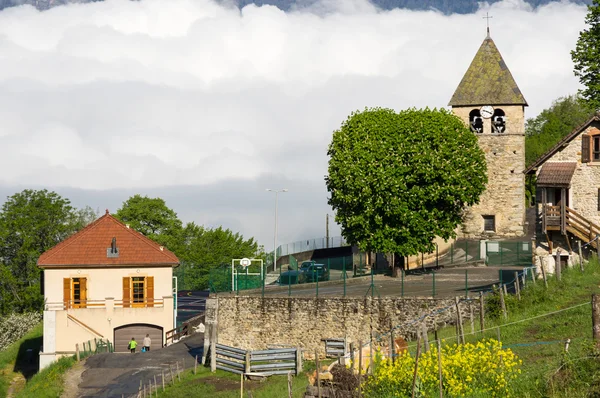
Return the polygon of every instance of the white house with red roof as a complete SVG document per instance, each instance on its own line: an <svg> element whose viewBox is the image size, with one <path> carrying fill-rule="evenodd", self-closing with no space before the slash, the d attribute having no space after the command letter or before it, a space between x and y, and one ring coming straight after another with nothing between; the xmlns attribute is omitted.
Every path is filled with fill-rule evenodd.
<svg viewBox="0 0 600 398"><path fill-rule="evenodd" d="M43 346L40 356L40 370L62 356L75 354L76 344L99 339L112 342L116 352L126 352L129 340L133 337L140 343L148 333L152 340L152 348L162 347L165 341L165 333L174 328L174 310L172 280L173 268L179 265L179 260L172 252L114 218L107 210L106 214L83 229L44 253L38 258L38 265L43 271L43 286L45 300Z"/></svg>

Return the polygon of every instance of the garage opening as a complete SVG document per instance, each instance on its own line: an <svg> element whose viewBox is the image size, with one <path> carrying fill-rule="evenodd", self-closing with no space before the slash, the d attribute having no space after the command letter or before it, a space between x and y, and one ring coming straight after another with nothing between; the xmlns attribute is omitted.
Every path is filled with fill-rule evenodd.
<svg viewBox="0 0 600 398"><path fill-rule="evenodd" d="M128 352L128 344L132 337L138 342L138 348L137 352L141 352L142 344L144 337L149 334L151 341L151 350L162 348L163 344L163 328L155 325L145 324L129 324L114 329L114 348L115 352Z"/></svg>

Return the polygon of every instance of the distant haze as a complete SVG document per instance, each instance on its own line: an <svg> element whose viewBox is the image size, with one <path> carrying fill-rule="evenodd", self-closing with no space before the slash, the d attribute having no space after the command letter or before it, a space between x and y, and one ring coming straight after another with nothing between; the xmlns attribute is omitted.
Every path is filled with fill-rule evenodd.
<svg viewBox="0 0 600 398"><path fill-rule="evenodd" d="M67 5L41 12L30 6L5 8L0 14L0 194L2 198L26 188L50 188L71 199L75 205L115 211L127 197L137 193L163 197L184 221L232 228L272 249L275 197L264 189L290 189L279 197L279 243L325 236L325 215L330 212L323 178L327 172L327 148L333 131L354 111L377 105L401 110L410 107L445 107L485 36L485 12L492 14L491 34L530 106L526 116L533 117L558 97L575 93L578 88L569 54L584 24L585 6L560 1L537 7L519 0L485 3L474 14L450 15L435 11L381 10L364 0L324 0L287 13L275 7L249 5L239 10L234 3L217 3L206 0L111 0ZM333 224L331 235L340 234Z"/></svg>

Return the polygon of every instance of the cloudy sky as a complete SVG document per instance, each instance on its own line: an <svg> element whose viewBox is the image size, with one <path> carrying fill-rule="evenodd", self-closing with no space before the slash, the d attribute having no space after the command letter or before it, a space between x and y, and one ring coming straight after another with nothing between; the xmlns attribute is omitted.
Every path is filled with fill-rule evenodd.
<svg viewBox="0 0 600 398"><path fill-rule="evenodd" d="M332 133L352 111L374 105L399 109L411 107L445 107L485 36L485 12L491 13L491 34L530 105L526 116L533 117L557 98L578 91L569 54L583 25L586 9L563 1L534 10L519 0L508 0L489 6L484 3L476 14L446 16L435 12L379 11L365 0L323 0L308 9L285 13L272 6L233 8L208 0L110 0L82 5L75 4L40 12L28 6L0 10L0 200L25 188L53 189L77 205L116 211L124 200L136 193L164 198L183 220L211 226L224 226L257 238L268 250L272 250L275 196L264 189L290 189L279 197L279 243L325 236L325 215L330 212L324 180L327 168L326 152ZM339 228L332 226L331 235L339 235Z"/></svg>

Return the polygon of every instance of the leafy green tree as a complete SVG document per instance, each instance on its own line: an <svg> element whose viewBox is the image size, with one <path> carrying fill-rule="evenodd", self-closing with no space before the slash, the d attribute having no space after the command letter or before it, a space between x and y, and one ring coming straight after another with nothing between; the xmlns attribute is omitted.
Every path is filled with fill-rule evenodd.
<svg viewBox="0 0 600 398"><path fill-rule="evenodd" d="M185 247L180 255L181 265L176 272L182 282L180 288L193 290L209 288L210 271L223 266L223 273L228 272L232 259L236 258L253 257L260 252L257 242L253 238L245 239L242 235L220 227L213 229L207 229L192 222L187 224L183 232Z"/></svg>
<svg viewBox="0 0 600 398"><path fill-rule="evenodd" d="M592 0L592 4L588 5L588 12L585 19L585 23L590 27L580 32L575 50L571 51L571 55L574 65L574 74L578 77L581 84L585 87L580 93L585 101L594 109L600 109L600 0Z"/></svg>
<svg viewBox="0 0 600 398"><path fill-rule="evenodd" d="M461 223L464 207L477 203L487 183L486 162L475 136L458 117L445 110L422 110L410 109L397 113L390 109L374 108L352 114L334 134L328 152L330 158L326 184L331 196L329 203L336 212L336 220L341 226L344 237L362 250L395 253L405 256L434 251L433 239L437 236L447 239L455 236L455 229Z"/></svg>
<svg viewBox="0 0 600 398"><path fill-rule="evenodd" d="M149 238L163 245L178 255L182 249L182 239L183 225L175 211L168 207L163 199L159 198L150 198L136 194L123 203L122 207L116 212L115 217Z"/></svg>
<svg viewBox="0 0 600 398"><path fill-rule="evenodd" d="M258 250L258 246L252 237L246 241L241 234L222 228L208 229L191 222L184 226L174 210L168 207L163 199L138 195L129 198L117 212L114 216L151 239L167 247L177 255L180 261L180 266L176 268L175 273L178 278L180 290L194 290L207 288L211 270L223 264L231 264L232 258L252 257Z"/></svg>
<svg viewBox="0 0 600 398"><path fill-rule="evenodd" d="M560 140L586 121L593 115L594 111L587 103L583 101L576 95L561 97L555 100L549 108L545 109L536 117L527 120L525 128L525 141L526 163L528 165L532 164L537 159L555 145Z"/></svg>
<svg viewBox="0 0 600 398"><path fill-rule="evenodd" d="M25 190L8 198L2 207L0 214L0 290L0 308L2 312L33 310L41 308L42 298L39 285L40 277L40 271L37 265L37 260L40 255L76 231L85 226L89 219L87 215L88 209L78 211L72 207L69 200L62 197L56 193L45 190Z"/></svg>

